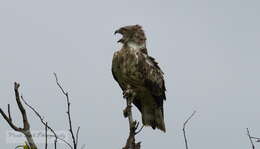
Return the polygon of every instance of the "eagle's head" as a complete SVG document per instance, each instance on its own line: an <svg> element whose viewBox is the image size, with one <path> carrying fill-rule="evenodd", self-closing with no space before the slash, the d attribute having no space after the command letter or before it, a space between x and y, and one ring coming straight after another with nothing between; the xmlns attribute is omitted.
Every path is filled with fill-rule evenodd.
<svg viewBox="0 0 260 149"><path fill-rule="evenodd" d="M132 43L139 45L145 45L145 43L146 39L145 34L141 26L139 25L129 25L131 26L126 26L122 27L117 30L116 30L114 34L120 33L123 37L117 42L125 44Z"/></svg>

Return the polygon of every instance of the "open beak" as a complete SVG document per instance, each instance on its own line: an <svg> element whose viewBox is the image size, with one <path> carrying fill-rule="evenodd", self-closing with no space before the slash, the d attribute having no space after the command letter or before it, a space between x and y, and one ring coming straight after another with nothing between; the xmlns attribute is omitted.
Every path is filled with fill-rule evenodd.
<svg viewBox="0 0 260 149"><path fill-rule="evenodd" d="M121 32L118 31L120 30L116 30L114 33L114 35Z"/></svg>
<svg viewBox="0 0 260 149"><path fill-rule="evenodd" d="M122 34L120 30L121 29L117 30L114 32L114 35L118 33L121 34ZM120 42L123 43L124 41L124 39L122 38L117 41L119 44Z"/></svg>

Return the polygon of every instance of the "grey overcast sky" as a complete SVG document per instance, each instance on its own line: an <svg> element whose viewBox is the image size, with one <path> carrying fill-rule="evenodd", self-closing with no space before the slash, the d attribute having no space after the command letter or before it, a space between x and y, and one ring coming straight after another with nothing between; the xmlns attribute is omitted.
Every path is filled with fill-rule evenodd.
<svg viewBox="0 0 260 149"><path fill-rule="evenodd" d="M128 121L122 117L122 111L125 106L125 102L122 98L121 90L111 76L111 62L113 53L122 46L116 43L119 37L112 35L114 31L123 25L138 24L143 26L148 39L147 44L150 55L156 58L165 73L167 92L167 100L165 106L165 118L167 132L154 131L150 128L145 128L143 132L137 136L137 140L142 142L142 149L171 148L185 149L182 131L182 122L196 109L197 113L190 122L187 130L190 148L195 149L223 149L227 148L238 149L251 148L246 133L246 127L250 128L252 135L260 137L260 68L260 41L260 1L254 0L167 0L163 1L147 0L95 0L83 1L54 0L34 1L36 0L8 1L0 0L0 67L1 71L0 84L0 107L7 110L7 103L11 104L13 118L16 124L21 124L21 118L16 106L13 91L13 81L21 82L21 91L28 102L37 108L53 128L57 130L67 130L65 100L55 84L53 72L57 73L63 85L70 92L74 127L81 125L80 140L80 145L86 144L88 149L111 148L121 148L125 143L128 132ZM0 116L0 142L1 148L14 148L18 143L9 145L6 141L6 131L11 130L5 121ZM29 114L32 130L39 130L43 129L35 115ZM140 116L135 110L135 118L140 120ZM39 146L43 148L43 143Z"/></svg>

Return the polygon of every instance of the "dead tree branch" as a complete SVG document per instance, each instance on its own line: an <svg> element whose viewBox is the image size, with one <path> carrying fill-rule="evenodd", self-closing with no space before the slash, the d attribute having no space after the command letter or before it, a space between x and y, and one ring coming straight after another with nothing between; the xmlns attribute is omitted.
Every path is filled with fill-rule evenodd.
<svg viewBox="0 0 260 149"><path fill-rule="evenodd" d="M142 129L143 127L138 131L136 131L139 125L139 123L137 123L137 122L133 120L132 111L132 106L133 96L132 98L128 98L126 99L127 103L126 101L127 105L126 108L124 112L128 113L125 115L128 117L129 125L129 134L126 144L123 148L124 149L140 149L141 147L141 142L135 143L135 135L139 133Z"/></svg>
<svg viewBox="0 0 260 149"><path fill-rule="evenodd" d="M66 98L67 106L67 112L66 112L68 117L69 125L69 130L72 138L73 144L73 148L76 149L77 149L77 142L78 138L75 138L75 136L73 130L71 117L70 108L70 103L71 105L68 92L65 91L59 82L58 78L56 73L54 73L54 76L56 80L56 83L59 88L63 94ZM79 129L78 127L77 134L79 133Z"/></svg>
<svg viewBox="0 0 260 149"><path fill-rule="evenodd" d="M192 111L194 112L187 118L183 124L183 130L182 128L185 142L185 145L186 149L188 149L188 143L186 135L186 130L185 132L186 125L193 116L195 115L196 111Z"/></svg>
<svg viewBox="0 0 260 149"><path fill-rule="evenodd" d="M27 117L26 111L23 106L21 102L20 97L19 90L20 84L19 84L15 82L14 84L14 88L16 100L17 104L22 116L23 122L23 128L20 128L14 125L12 121L10 109L10 105L8 103L8 116L4 113L2 109L0 107L0 112L3 117L7 122L12 129L18 132L20 132L24 134L29 144L30 149L37 149L37 147L35 143L34 142L30 129L30 125L28 120Z"/></svg>

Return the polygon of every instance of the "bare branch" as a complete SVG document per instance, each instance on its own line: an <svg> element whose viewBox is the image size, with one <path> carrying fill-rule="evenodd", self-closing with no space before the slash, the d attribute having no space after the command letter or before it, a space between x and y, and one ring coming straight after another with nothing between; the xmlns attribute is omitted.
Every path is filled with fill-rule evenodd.
<svg viewBox="0 0 260 149"><path fill-rule="evenodd" d="M11 114L10 109L10 104L8 104L8 116L10 121L12 122Z"/></svg>
<svg viewBox="0 0 260 149"><path fill-rule="evenodd" d="M137 129L139 125L139 123L137 123L137 122L133 120L132 111L132 104L134 96L133 96L129 98L127 96L126 99L126 103L127 105L125 110L123 111L127 113L126 116L128 117L129 125L129 134L126 144L123 148L124 149L140 149L141 147L141 142L135 143L135 135L139 133L142 129L142 128L138 131L136 132ZM125 113L124 114L125 116Z"/></svg>
<svg viewBox="0 0 260 149"><path fill-rule="evenodd" d="M253 139L259 140L260 138L251 136L252 140Z"/></svg>
<svg viewBox="0 0 260 149"><path fill-rule="evenodd" d="M54 78L55 76L57 86L58 86L66 98L67 104L67 112L66 112L68 117L69 125L69 130L72 138L73 144L74 149L77 149L77 142L75 138L73 130L71 117L70 110L70 104L71 104L69 99L69 95L67 91L66 93L65 91L61 85L60 84L56 73L54 73Z"/></svg>
<svg viewBox="0 0 260 149"><path fill-rule="evenodd" d="M22 128L19 128L17 127L13 124L11 119L9 119L9 117L5 114L1 108L0 107L0 112L3 117L9 125L13 130L21 132L22 130Z"/></svg>
<svg viewBox="0 0 260 149"><path fill-rule="evenodd" d="M47 128L48 125L46 121L45 126L45 149L49 148L48 147L47 136L48 138L47 134L48 126Z"/></svg>
<svg viewBox="0 0 260 149"><path fill-rule="evenodd" d="M257 142L260 142L260 138L259 137L255 137L250 135L251 139L253 139Z"/></svg>
<svg viewBox="0 0 260 149"><path fill-rule="evenodd" d="M256 142L260 142L260 138L251 136L251 138L256 140Z"/></svg>
<svg viewBox="0 0 260 149"><path fill-rule="evenodd" d="M255 149L254 142L253 144L252 138L250 134L248 127L246 130L247 130L247 134L251 144L252 148L253 149Z"/></svg>
<svg viewBox="0 0 260 149"><path fill-rule="evenodd" d="M78 127L76 133L76 145L78 145L78 141L79 135L80 127Z"/></svg>
<svg viewBox="0 0 260 149"><path fill-rule="evenodd" d="M18 89L20 85L21 84L19 84L15 82L14 85L14 87L16 99L17 104L22 115L24 127L24 130L28 130L30 127L29 123L28 122L26 111L23 106L21 102L19 93Z"/></svg>
<svg viewBox="0 0 260 149"><path fill-rule="evenodd" d="M68 145L71 149L73 149L73 148L68 142L63 139L59 138L55 131L46 123L48 122L45 122L43 118L39 113L38 111L37 113L37 110L27 103L26 100L25 101L22 95L21 98L25 104L27 106L37 115L43 125L47 127L53 134L54 138L55 136L54 144L54 148L56 149L57 147L57 140L59 140L63 142Z"/></svg>
<svg viewBox="0 0 260 149"><path fill-rule="evenodd" d="M4 113L2 109L0 109L0 112L1 114L13 130L20 132L24 134L29 144L30 149L37 149L37 147L35 143L34 142L30 129L29 120L28 122L26 111L23 106L21 102L20 97L19 90L20 84L19 84L15 82L14 85L14 89L16 101L19 109L22 116L23 122L23 128L19 128L12 123L11 115L10 110L10 105L8 105L8 116Z"/></svg>
<svg viewBox="0 0 260 149"><path fill-rule="evenodd" d="M188 149L188 143L186 135L186 130L185 132L186 125L193 116L195 115L196 111L192 111L194 112L187 118L183 124L183 132L185 143L185 145L186 149Z"/></svg>
<svg viewBox="0 0 260 149"><path fill-rule="evenodd" d="M47 126L48 129L53 133L55 138L54 143L54 148L56 149L57 147L57 136L53 129L52 128L48 126L47 122L45 122L41 115L36 111L38 110L36 110L30 105L26 102L26 99L25 101L22 95L21 98L25 104L27 106L37 115L43 125Z"/></svg>
<svg viewBox="0 0 260 149"><path fill-rule="evenodd" d="M16 131L20 132L24 134L28 142L28 147L31 149L37 149L37 147L35 144L30 131L30 127L27 116L26 111L22 104L21 99L22 99L25 104L26 105L36 114L42 123L45 127L45 149L49 148L48 147L47 138L48 134L47 133L48 129L55 135L53 135L55 138L54 143L55 149L57 148L57 140L59 140L63 142L68 145L71 149L77 149L78 142L79 136L78 138L80 127L77 128L76 137L77 138L75 138L73 130L71 117L70 112L70 104L68 92L65 92L59 82L56 74L54 73L55 79L56 77L56 82L62 92L66 97L67 105L67 109L68 111L66 112L68 116L69 126L69 131L70 131L73 142L73 146L65 140L61 138L59 138L55 132L48 124L38 112L23 99L23 96L20 97L20 95L18 89L20 85L19 84L15 82L14 84L14 88L16 100L17 104L23 119L23 128L18 127L13 124L11 114L10 106L8 103L8 116L0 107L0 113L10 126L10 127Z"/></svg>
<svg viewBox="0 0 260 149"><path fill-rule="evenodd" d="M63 139L59 137L56 137L56 139L61 141L71 148L72 149L74 148L70 145L70 143ZM55 135L49 135L47 136L51 136L55 137Z"/></svg>

